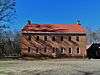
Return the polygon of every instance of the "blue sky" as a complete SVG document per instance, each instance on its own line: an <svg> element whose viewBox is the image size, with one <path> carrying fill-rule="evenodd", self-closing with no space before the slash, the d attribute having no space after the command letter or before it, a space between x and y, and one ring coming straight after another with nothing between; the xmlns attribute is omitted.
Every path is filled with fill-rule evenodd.
<svg viewBox="0 0 100 75"><path fill-rule="evenodd" d="M76 20L79 19L80 19L82 26L87 27L93 30L97 30L95 29L100 28L100 0L16 0L16 6L17 14L16 12L17 17L16 15L17 19L16 21L17 23L16 28L20 29L21 28L27 23L27 20L32 20L33 23L41 23L45 24L43 23L56 24L71 24L76 23Z"/></svg>

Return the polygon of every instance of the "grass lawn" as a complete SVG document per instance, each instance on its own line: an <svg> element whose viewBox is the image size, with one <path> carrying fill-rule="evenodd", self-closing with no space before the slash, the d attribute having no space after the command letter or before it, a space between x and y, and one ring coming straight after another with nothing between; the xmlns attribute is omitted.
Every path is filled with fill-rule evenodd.
<svg viewBox="0 0 100 75"><path fill-rule="evenodd" d="M0 75L100 75L100 60L97 60L93 59L89 60L85 59L86 60L80 59L50 59L48 60L35 60L31 61L23 60L1 60L0 63Z"/></svg>

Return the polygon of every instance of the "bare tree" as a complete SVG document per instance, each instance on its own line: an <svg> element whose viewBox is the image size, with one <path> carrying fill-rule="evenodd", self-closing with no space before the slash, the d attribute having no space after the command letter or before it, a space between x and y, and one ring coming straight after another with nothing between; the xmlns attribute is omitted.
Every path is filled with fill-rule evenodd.
<svg viewBox="0 0 100 75"><path fill-rule="evenodd" d="M7 28L9 28L9 23L13 21L12 20L14 17L16 11L15 10L15 4L16 4L15 0L0 0L0 40L4 34L3 35L4 31L6 31ZM4 38L4 37L3 36L3 38Z"/></svg>
<svg viewBox="0 0 100 75"><path fill-rule="evenodd" d="M7 44L6 46L7 46L5 50L3 49L3 47L2 48L0 47L0 52L2 55L5 54L7 51L6 50L9 49L8 47L11 47L10 44L12 42L9 40L10 39L10 37L6 37L10 35L7 34L7 30L6 29L8 29L10 27L9 25L10 25L10 24L14 18L15 16L15 12L17 11L15 10L15 5L16 5L16 3L15 0L0 0L0 43L2 43L2 45L4 45L5 46L5 44ZM8 44L7 43L8 43Z"/></svg>
<svg viewBox="0 0 100 75"><path fill-rule="evenodd" d="M10 20L15 16L13 16L16 11L15 10L15 3L16 5L15 0L0 0L0 24L4 23L3 24L6 22L12 21ZM2 27L3 27L3 26L2 25Z"/></svg>

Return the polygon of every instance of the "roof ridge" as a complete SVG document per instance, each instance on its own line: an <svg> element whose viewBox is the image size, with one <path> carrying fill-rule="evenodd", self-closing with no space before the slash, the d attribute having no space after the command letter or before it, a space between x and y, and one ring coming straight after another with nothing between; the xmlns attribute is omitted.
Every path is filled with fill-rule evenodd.
<svg viewBox="0 0 100 75"><path fill-rule="evenodd" d="M23 29L23 30L30 31L34 31L35 33L36 30L39 31L44 32L52 30L55 32L59 32L57 31L64 32L85 32L84 28L82 27L80 26L82 25L74 24L29 24L31 25L27 24ZM38 27L38 30L37 29ZM44 29L45 29L45 30L44 31Z"/></svg>

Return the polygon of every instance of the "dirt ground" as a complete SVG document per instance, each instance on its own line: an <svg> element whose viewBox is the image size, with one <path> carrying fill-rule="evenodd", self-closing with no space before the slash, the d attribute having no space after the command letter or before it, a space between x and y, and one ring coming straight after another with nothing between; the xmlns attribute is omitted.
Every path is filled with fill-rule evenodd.
<svg viewBox="0 0 100 75"><path fill-rule="evenodd" d="M9 60L4 61L6 60L1 60L0 63L0 75L100 75L100 60L98 59L90 59L92 60L84 59L51 59L47 60L33 60L31 61L27 60L29 61L23 60L10 60L8 61Z"/></svg>

